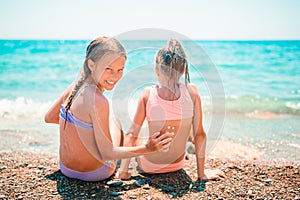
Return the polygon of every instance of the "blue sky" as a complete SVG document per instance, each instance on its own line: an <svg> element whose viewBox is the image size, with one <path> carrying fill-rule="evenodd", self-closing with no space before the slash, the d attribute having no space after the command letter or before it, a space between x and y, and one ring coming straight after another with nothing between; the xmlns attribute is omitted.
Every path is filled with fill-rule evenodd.
<svg viewBox="0 0 300 200"><path fill-rule="evenodd" d="M269 39L300 39L300 0L150 0L77 0L0 0L0 39L89 39L104 35L113 36L129 31L142 28L159 28L174 31L193 39L240 39L245 40L249 39L253 40L258 39L262 40Z"/></svg>

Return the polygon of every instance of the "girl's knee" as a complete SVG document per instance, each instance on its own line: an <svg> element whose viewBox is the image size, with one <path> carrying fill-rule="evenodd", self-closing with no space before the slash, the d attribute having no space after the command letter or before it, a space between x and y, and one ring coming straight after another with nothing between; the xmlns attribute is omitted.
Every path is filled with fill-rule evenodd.
<svg viewBox="0 0 300 200"><path fill-rule="evenodd" d="M111 161L110 166L110 176L114 174L116 170L116 162L115 161Z"/></svg>

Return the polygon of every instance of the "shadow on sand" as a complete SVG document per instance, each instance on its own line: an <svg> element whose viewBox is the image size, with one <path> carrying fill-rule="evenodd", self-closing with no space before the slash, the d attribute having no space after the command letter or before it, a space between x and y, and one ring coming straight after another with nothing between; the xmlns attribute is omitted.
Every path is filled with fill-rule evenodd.
<svg viewBox="0 0 300 200"><path fill-rule="evenodd" d="M189 192L201 192L205 190L205 182L201 181L193 182L191 179L183 169L175 172L160 174L154 174L156 175L142 173L142 174L136 176L132 176L131 180L127 181L121 181L117 179L113 176L110 178L102 181L94 182L86 182L75 179L72 179L65 176L59 170L45 176L45 178L57 182L57 191L63 199L122 199L122 195L131 190L143 190L147 191L151 188L154 188L158 191L162 192L166 194L171 198L176 198L181 197Z"/></svg>

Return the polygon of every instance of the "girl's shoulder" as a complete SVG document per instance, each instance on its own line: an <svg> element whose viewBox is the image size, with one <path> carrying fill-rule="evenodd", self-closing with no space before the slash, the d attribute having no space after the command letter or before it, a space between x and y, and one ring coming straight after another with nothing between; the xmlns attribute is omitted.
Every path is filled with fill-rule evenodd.
<svg viewBox="0 0 300 200"><path fill-rule="evenodd" d="M95 106L98 108L109 107L109 102L108 100L102 92L100 92L98 88L90 86L91 87L87 87L83 88L81 95L82 101L86 106L87 107Z"/></svg>
<svg viewBox="0 0 300 200"><path fill-rule="evenodd" d="M143 92L141 96L141 100L142 98L145 104L146 104L149 98L151 90L152 90L154 86L147 86L149 87L145 87Z"/></svg>
<svg viewBox="0 0 300 200"><path fill-rule="evenodd" d="M197 86L196 85L192 83L188 83L187 86L188 89L191 90L196 90L197 92Z"/></svg>
<svg viewBox="0 0 300 200"><path fill-rule="evenodd" d="M159 86L157 85L153 85L151 86L145 87L143 92L141 96L141 98L145 104L147 103L151 93L151 91L153 95Z"/></svg>
<svg viewBox="0 0 300 200"><path fill-rule="evenodd" d="M144 88L143 95L148 95L149 97L150 92L157 89L158 88L160 87L157 85L151 85L153 86L148 86Z"/></svg>
<svg viewBox="0 0 300 200"><path fill-rule="evenodd" d="M196 85L192 83L189 83L187 86L187 88L191 97L192 100L194 101L198 95L199 96L200 96Z"/></svg>

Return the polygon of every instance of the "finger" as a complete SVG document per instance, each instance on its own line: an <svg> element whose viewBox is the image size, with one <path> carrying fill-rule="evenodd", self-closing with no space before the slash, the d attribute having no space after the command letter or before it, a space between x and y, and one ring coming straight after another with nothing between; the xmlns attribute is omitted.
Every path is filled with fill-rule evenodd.
<svg viewBox="0 0 300 200"><path fill-rule="evenodd" d="M220 171L221 172L217 171L214 173L214 176L220 178L221 180L224 176L225 178L225 174Z"/></svg>
<svg viewBox="0 0 300 200"><path fill-rule="evenodd" d="M174 136L174 132L168 132L164 133L169 135L169 137L170 137Z"/></svg>
<svg viewBox="0 0 300 200"><path fill-rule="evenodd" d="M226 177L225 173L221 170L216 170L216 172L219 176Z"/></svg>
<svg viewBox="0 0 300 200"><path fill-rule="evenodd" d="M167 138L165 139L161 141L160 140L160 144L165 145L169 145L170 146L172 139L173 138Z"/></svg>
<svg viewBox="0 0 300 200"><path fill-rule="evenodd" d="M216 175L212 177L211 176L211 180L220 180L222 178L220 176Z"/></svg>
<svg viewBox="0 0 300 200"><path fill-rule="evenodd" d="M220 174L221 177L226 178L227 177L225 173L224 172Z"/></svg>
<svg viewBox="0 0 300 200"><path fill-rule="evenodd" d="M216 180L223 180L223 178L219 176Z"/></svg>
<svg viewBox="0 0 300 200"><path fill-rule="evenodd" d="M120 174L119 171L117 171L115 176L117 177L115 178L120 178Z"/></svg>
<svg viewBox="0 0 300 200"><path fill-rule="evenodd" d="M154 133L150 136L150 137L154 139L158 137L160 134L160 132L156 132Z"/></svg>
<svg viewBox="0 0 300 200"><path fill-rule="evenodd" d="M220 170L218 170L218 171L215 175L217 176L218 180L224 180L222 179L226 178L226 176L224 172Z"/></svg>
<svg viewBox="0 0 300 200"><path fill-rule="evenodd" d="M171 143L170 142L165 144L161 147L164 149L166 149L170 147Z"/></svg>
<svg viewBox="0 0 300 200"><path fill-rule="evenodd" d="M160 149L159 152L164 152L165 153L169 151L169 149Z"/></svg>
<svg viewBox="0 0 300 200"><path fill-rule="evenodd" d="M157 139L160 141L164 140L162 139L170 138L171 137L173 133L167 132L165 133L160 135Z"/></svg>

